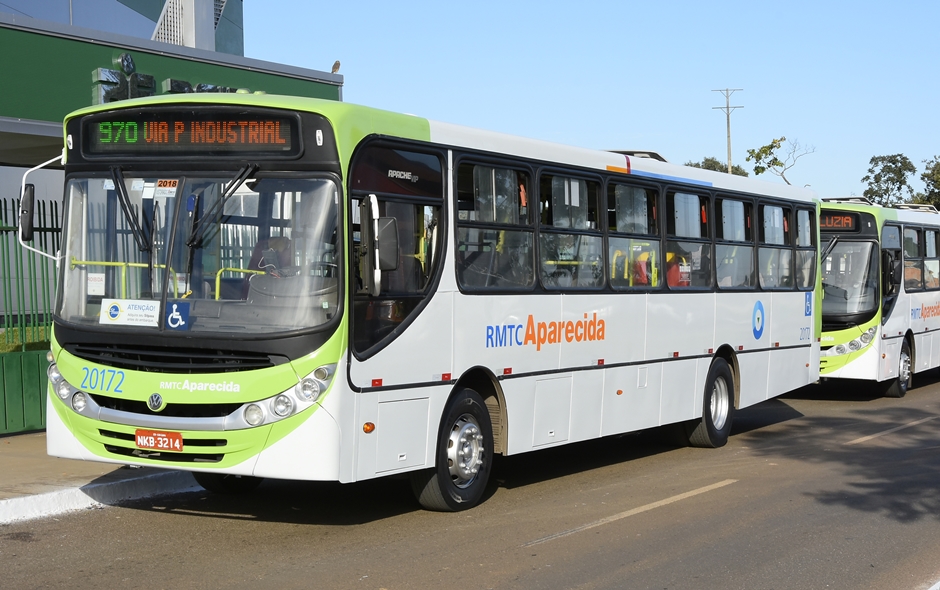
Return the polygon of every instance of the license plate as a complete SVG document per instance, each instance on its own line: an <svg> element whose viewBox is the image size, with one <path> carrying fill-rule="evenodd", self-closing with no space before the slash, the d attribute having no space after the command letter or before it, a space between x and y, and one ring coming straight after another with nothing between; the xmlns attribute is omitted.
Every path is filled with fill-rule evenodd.
<svg viewBox="0 0 940 590"><path fill-rule="evenodd" d="M183 440L182 433L139 429L135 431L135 441L137 448L179 452L183 451Z"/></svg>

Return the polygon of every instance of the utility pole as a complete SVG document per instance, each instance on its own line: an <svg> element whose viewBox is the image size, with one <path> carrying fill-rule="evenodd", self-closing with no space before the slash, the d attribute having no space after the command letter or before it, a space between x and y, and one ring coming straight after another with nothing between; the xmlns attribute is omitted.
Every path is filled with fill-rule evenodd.
<svg viewBox="0 0 940 590"><path fill-rule="evenodd" d="M731 136L730 115L733 110L740 108L745 108L742 106L730 106L730 95L737 91L743 91L743 89L726 89L722 90L713 90L713 92L720 92L726 97L726 105L723 107L713 107L713 109L723 110L726 114L727 128L727 161L728 173L732 174L732 163Z"/></svg>

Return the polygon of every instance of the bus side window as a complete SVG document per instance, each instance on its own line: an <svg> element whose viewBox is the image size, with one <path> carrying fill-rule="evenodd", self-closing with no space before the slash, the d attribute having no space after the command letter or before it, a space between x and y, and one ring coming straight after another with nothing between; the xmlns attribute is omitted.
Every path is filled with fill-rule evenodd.
<svg viewBox="0 0 940 590"><path fill-rule="evenodd" d="M534 258L534 232L529 219L529 175L522 171L467 163L461 163L457 173L457 206L458 212L456 272L458 283L462 288L470 290L527 290L533 288L535 281Z"/></svg>
<svg viewBox="0 0 940 590"><path fill-rule="evenodd" d="M924 242L925 248L924 274L925 282L925 288L932 290L940 289L940 257L938 257L937 241L938 233L936 230L925 230L925 238Z"/></svg>
<svg viewBox="0 0 940 590"><path fill-rule="evenodd" d="M924 288L924 262L922 258L921 240L921 230L910 228L904 228L903 233L904 273L904 285L906 290L920 290Z"/></svg>
<svg viewBox="0 0 940 590"><path fill-rule="evenodd" d="M668 239L665 260L667 283L672 288L709 288L712 284L712 247L709 231L709 219L708 198L700 195L677 192L670 192L666 196L667 208L666 219Z"/></svg>
<svg viewBox="0 0 940 590"><path fill-rule="evenodd" d="M608 213L608 240L609 280L614 289L651 288L660 287L660 267L662 259L658 237L657 193L654 189L629 186L612 182L607 189Z"/></svg>
<svg viewBox="0 0 940 590"><path fill-rule="evenodd" d="M791 212L790 208L773 205L760 205L759 210L760 247L758 261L760 284L763 289L789 289L793 287L793 255L790 226Z"/></svg>

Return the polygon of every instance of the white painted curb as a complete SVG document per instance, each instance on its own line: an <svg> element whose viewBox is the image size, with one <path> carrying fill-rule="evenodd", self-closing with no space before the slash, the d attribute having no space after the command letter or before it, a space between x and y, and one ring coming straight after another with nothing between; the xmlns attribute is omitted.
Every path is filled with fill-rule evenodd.
<svg viewBox="0 0 940 590"><path fill-rule="evenodd" d="M202 490L189 472L175 471L168 471L119 481L86 485L79 488L73 488L29 496L0 500L0 524L51 516L71 511L168 494Z"/></svg>

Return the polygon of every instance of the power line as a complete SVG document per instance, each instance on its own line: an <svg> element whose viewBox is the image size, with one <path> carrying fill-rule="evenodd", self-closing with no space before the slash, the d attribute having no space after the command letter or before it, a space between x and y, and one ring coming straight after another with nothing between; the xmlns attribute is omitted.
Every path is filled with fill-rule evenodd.
<svg viewBox="0 0 940 590"><path fill-rule="evenodd" d="M711 90L714 92L720 92L726 97L726 105L723 107L713 107L713 110L716 109L725 111L726 115L727 133L727 161L728 173L732 174L732 161L731 136L730 115L733 110L745 107L741 106L730 106L730 95L737 91L743 91L743 89L726 89L722 90Z"/></svg>

